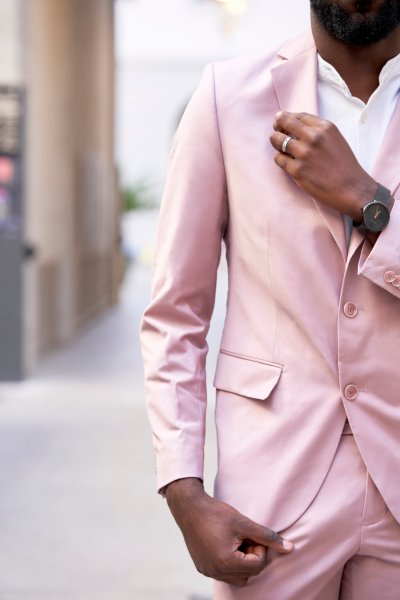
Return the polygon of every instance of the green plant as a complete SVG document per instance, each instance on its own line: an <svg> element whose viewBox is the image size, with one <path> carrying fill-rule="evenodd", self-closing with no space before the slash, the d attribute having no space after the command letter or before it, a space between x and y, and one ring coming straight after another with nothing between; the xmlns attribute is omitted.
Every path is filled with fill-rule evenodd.
<svg viewBox="0 0 400 600"><path fill-rule="evenodd" d="M143 179L121 189L121 193L122 211L126 212L139 209L149 209L156 208L158 205L155 192L154 191L154 183L144 179Z"/></svg>

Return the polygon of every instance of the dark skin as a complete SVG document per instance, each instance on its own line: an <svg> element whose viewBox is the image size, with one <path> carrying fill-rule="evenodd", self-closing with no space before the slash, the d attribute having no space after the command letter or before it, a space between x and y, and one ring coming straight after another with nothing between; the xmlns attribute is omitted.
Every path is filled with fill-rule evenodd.
<svg viewBox="0 0 400 600"><path fill-rule="evenodd" d="M259 574L266 565L269 548L284 555L293 551L293 545L271 530L249 519L230 506L211 497L205 492L201 480L194 478L186 478L175 481L168 485L165 492L169 507L183 534L190 553L198 571L207 576L237 586L245 586L249 578ZM347 214L358 221L360 217L360 209L373 198L378 184L362 169L344 138L333 124L314 115L286 113L281 112L276 115L271 142L277 151L275 162L305 191L322 203L343 214ZM378 85L379 73L386 62L400 52L400 27L396 28L387 38L368 47L350 47L332 38L312 15L312 28L318 51L325 60L334 66L344 79L352 93L366 102ZM287 148L291 155L280 152L283 141L288 134L294 137ZM353 10L353 0L337 0L349 11ZM382 0L374 0L370 10L375 10ZM369 239L373 243L377 238L372 234Z"/></svg>
<svg viewBox="0 0 400 600"><path fill-rule="evenodd" d="M284 540L275 532L249 519L230 506L211 497L205 492L201 481L194 478L186 478L171 483L166 490L166 496L169 507L182 532L189 551L197 570L204 575L237 586L244 586L250 577L257 575L263 570L266 564L268 547L283 554L292 550L292 544Z"/></svg>
<svg viewBox="0 0 400 600"><path fill-rule="evenodd" d="M386 62L395 56L400 52L400 27L396 28L384 39L372 45L364 47L347 46L329 35L311 11L311 27L318 51L322 58L335 67L348 86L353 96L358 97L366 103L379 84L379 74ZM352 0L339 0L342 6L351 8L353 4ZM377 7L383 0L375 0L371 8Z"/></svg>
<svg viewBox="0 0 400 600"><path fill-rule="evenodd" d="M274 160L301 188L322 203L339 212L348 215L358 222L362 207L373 199L378 183L362 169L349 146L335 125L314 115L279 112L276 116L273 126L275 131L270 138L271 143L278 152ZM349 46L330 36L311 12L311 22L313 34L319 54L336 69L345 81L353 95L366 102L379 85L379 74L385 63L400 52L400 26L396 27L385 39L366 47ZM290 155L281 152L282 143L288 135L297 138L289 143L287 150ZM338 0L342 6L354 11L354 0ZM375 0L370 9L374 11L383 0ZM377 234L368 234L368 238L373 244L377 238ZM335 170L330 166L335 163Z"/></svg>

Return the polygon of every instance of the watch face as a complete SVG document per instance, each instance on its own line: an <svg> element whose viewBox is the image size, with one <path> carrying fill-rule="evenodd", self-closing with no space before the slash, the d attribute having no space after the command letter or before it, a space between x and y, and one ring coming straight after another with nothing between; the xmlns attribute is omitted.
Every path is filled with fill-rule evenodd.
<svg viewBox="0 0 400 600"><path fill-rule="evenodd" d="M365 226L369 231L374 232L381 232L388 223L390 218L390 214L388 209L384 203L378 202L371 202L364 207L363 212L363 221Z"/></svg>

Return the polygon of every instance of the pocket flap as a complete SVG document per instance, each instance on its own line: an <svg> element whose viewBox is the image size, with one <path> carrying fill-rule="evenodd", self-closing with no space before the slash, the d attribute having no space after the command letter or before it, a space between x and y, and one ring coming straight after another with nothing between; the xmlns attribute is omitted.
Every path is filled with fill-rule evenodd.
<svg viewBox="0 0 400 600"><path fill-rule="evenodd" d="M218 389L255 399L265 400L273 390L279 380L283 366L275 363L264 362L260 360L237 356L230 354L220 352L218 358L214 382L214 386Z"/></svg>

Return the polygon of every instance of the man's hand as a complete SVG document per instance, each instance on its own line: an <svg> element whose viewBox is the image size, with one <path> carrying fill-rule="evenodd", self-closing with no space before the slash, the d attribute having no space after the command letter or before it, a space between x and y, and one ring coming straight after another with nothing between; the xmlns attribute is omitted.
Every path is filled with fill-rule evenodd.
<svg viewBox="0 0 400 600"><path fill-rule="evenodd" d="M172 513L182 532L191 556L198 571L204 575L233 585L244 586L250 577L257 575L263 570L266 564L268 548L280 553L289 553L294 546L282 538L275 532L254 522L241 514L232 507L209 496L204 490L200 480L191 478L174 481L166 488L166 498Z"/></svg>
<svg viewBox="0 0 400 600"><path fill-rule="evenodd" d="M311 114L280 112L275 116L274 127L275 132L271 135L270 140L273 146L278 152L274 161L305 191L319 201L341 213L349 215L355 220L359 222L361 209L367 202L372 200L377 189L377 183L366 173L358 162L347 142L334 124ZM281 151L283 141L289 136L292 136L285 153Z"/></svg>

